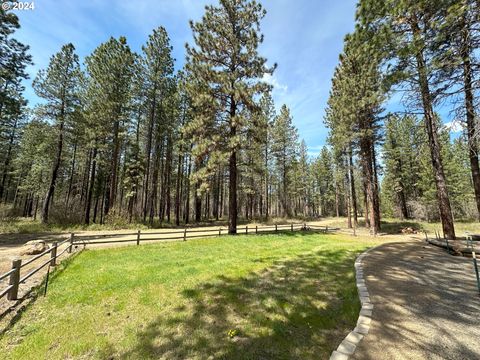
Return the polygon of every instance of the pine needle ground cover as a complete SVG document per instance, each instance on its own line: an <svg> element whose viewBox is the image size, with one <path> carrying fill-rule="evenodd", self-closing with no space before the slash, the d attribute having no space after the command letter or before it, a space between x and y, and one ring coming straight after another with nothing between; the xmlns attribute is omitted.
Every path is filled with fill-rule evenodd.
<svg viewBox="0 0 480 360"><path fill-rule="evenodd" d="M365 239L316 234L292 233L288 234L226 237L191 241L109 249L88 250L80 254L64 269L52 277L46 297L39 296L36 301L0 339L2 358L17 359L312 359L328 358L330 352L355 325L360 306L357 296L353 263L357 254L376 243Z"/></svg>

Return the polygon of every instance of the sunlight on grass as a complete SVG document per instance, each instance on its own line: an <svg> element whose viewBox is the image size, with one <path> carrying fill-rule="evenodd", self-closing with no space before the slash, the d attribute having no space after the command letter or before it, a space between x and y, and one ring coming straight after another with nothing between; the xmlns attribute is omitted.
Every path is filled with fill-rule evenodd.
<svg viewBox="0 0 480 360"><path fill-rule="evenodd" d="M86 251L79 256L50 283L48 297L39 297L16 324L0 339L0 345L7 358L20 359L46 358L50 359L83 358L106 359L205 359L209 358L244 359L310 359L327 358L329 353L354 326L359 310L353 263L356 254L375 243L354 239L340 240L339 235L295 234L226 237L194 241L133 247Z"/></svg>

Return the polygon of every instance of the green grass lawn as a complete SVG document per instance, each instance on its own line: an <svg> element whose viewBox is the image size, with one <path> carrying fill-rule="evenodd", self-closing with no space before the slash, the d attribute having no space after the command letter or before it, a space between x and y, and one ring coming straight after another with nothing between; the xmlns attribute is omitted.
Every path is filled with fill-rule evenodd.
<svg viewBox="0 0 480 360"><path fill-rule="evenodd" d="M225 237L182 242L86 251L82 253L51 278L47 296L41 296L0 339L1 358L18 359L315 359L328 358L330 353L355 325L360 305L357 297L353 263L357 254L376 243L362 240L331 235L294 233L290 234Z"/></svg>

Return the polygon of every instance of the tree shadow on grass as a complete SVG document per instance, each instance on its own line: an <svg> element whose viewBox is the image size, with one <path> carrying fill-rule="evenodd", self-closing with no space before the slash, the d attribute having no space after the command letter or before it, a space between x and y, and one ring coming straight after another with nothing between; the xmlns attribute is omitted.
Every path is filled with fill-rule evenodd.
<svg viewBox="0 0 480 360"><path fill-rule="evenodd" d="M168 315L159 317L142 328L137 334L135 346L119 357L123 359L139 358L174 359L310 359L327 358L332 350L354 326L360 307L355 286L353 264L355 253L347 250L307 253L291 260L279 262L259 273L252 273L243 278L219 277L214 280L182 291L184 302ZM264 258L257 258L254 262L269 261Z"/></svg>

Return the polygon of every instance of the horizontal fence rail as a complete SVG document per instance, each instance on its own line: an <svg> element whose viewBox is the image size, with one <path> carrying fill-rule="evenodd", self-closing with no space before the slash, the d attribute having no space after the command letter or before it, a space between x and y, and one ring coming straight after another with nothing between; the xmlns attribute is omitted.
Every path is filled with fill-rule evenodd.
<svg viewBox="0 0 480 360"><path fill-rule="evenodd" d="M1 282L8 278L8 286L0 290L0 299L7 295L7 300L18 300L18 292L20 284L24 283L35 274L48 265L53 267L57 265L57 259L68 251L71 252L73 240L73 234L68 238L60 242L53 242L49 248L27 260L23 263L21 259L12 260L12 269L6 272L7 273L0 274L0 282ZM40 265L30 270L25 274L21 276L22 269L24 269L29 265L37 261L41 261ZM66 246L59 254L57 251L60 246L68 243L66 242L70 242L68 246Z"/></svg>
<svg viewBox="0 0 480 360"><path fill-rule="evenodd" d="M474 247L479 245L480 235L476 234L471 234L468 232L465 233L465 240L453 240L441 235L440 231L434 230L435 238L429 238L427 231L424 231L425 237L425 241L430 244L435 246L440 247L448 251L448 253L453 255L460 254L463 256L471 256L473 263L478 292L480 295L480 273L479 266L477 262L477 255ZM453 246L452 243L453 243L458 246ZM458 244L464 245L459 247Z"/></svg>
<svg viewBox="0 0 480 360"><path fill-rule="evenodd" d="M23 262L19 259L12 261L12 268L8 271L0 275L0 284L4 281L8 279L8 285L4 288L0 290L0 299L7 295L7 300L17 300L20 285L23 284L34 275L48 266L52 267L56 266L58 258L66 253L71 253L74 247L104 244L127 243L136 243L137 246L141 243L155 241L185 241L189 239L229 235L228 228L220 227L218 228L209 228L203 229L187 228L176 230L149 232L140 232L142 231L110 234L88 235L76 235L72 232L69 237L59 242L53 242L49 248L38 254ZM264 226L253 225L241 227L237 227L237 234L242 235L283 232L306 230L310 230L324 232L336 231L340 229L326 226L312 225L303 224L279 224ZM27 266L37 262L40 264L23 274ZM67 245L62 251L58 252L59 246Z"/></svg>
<svg viewBox="0 0 480 360"><path fill-rule="evenodd" d="M158 232L142 232L139 230L134 233L110 234L106 234L98 236L93 235L83 236L75 236L72 246L82 246L102 244L129 243L137 242L135 243L140 246L140 242L157 241L185 240L195 238L219 236L226 235L230 235L227 228L221 228L195 229L184 228L186 229ZM339 228L334 228L326 226L299 224L281 224L283 225L259 226L253 226L237 227L237 234L254 234L270 232L287 231L292 231L304 229L315 230L326 232L339 230ZM107 239L112 238L130 237L132 238L120 239ZM178 235L176 236L158 236L160 235Z"/></svg>

